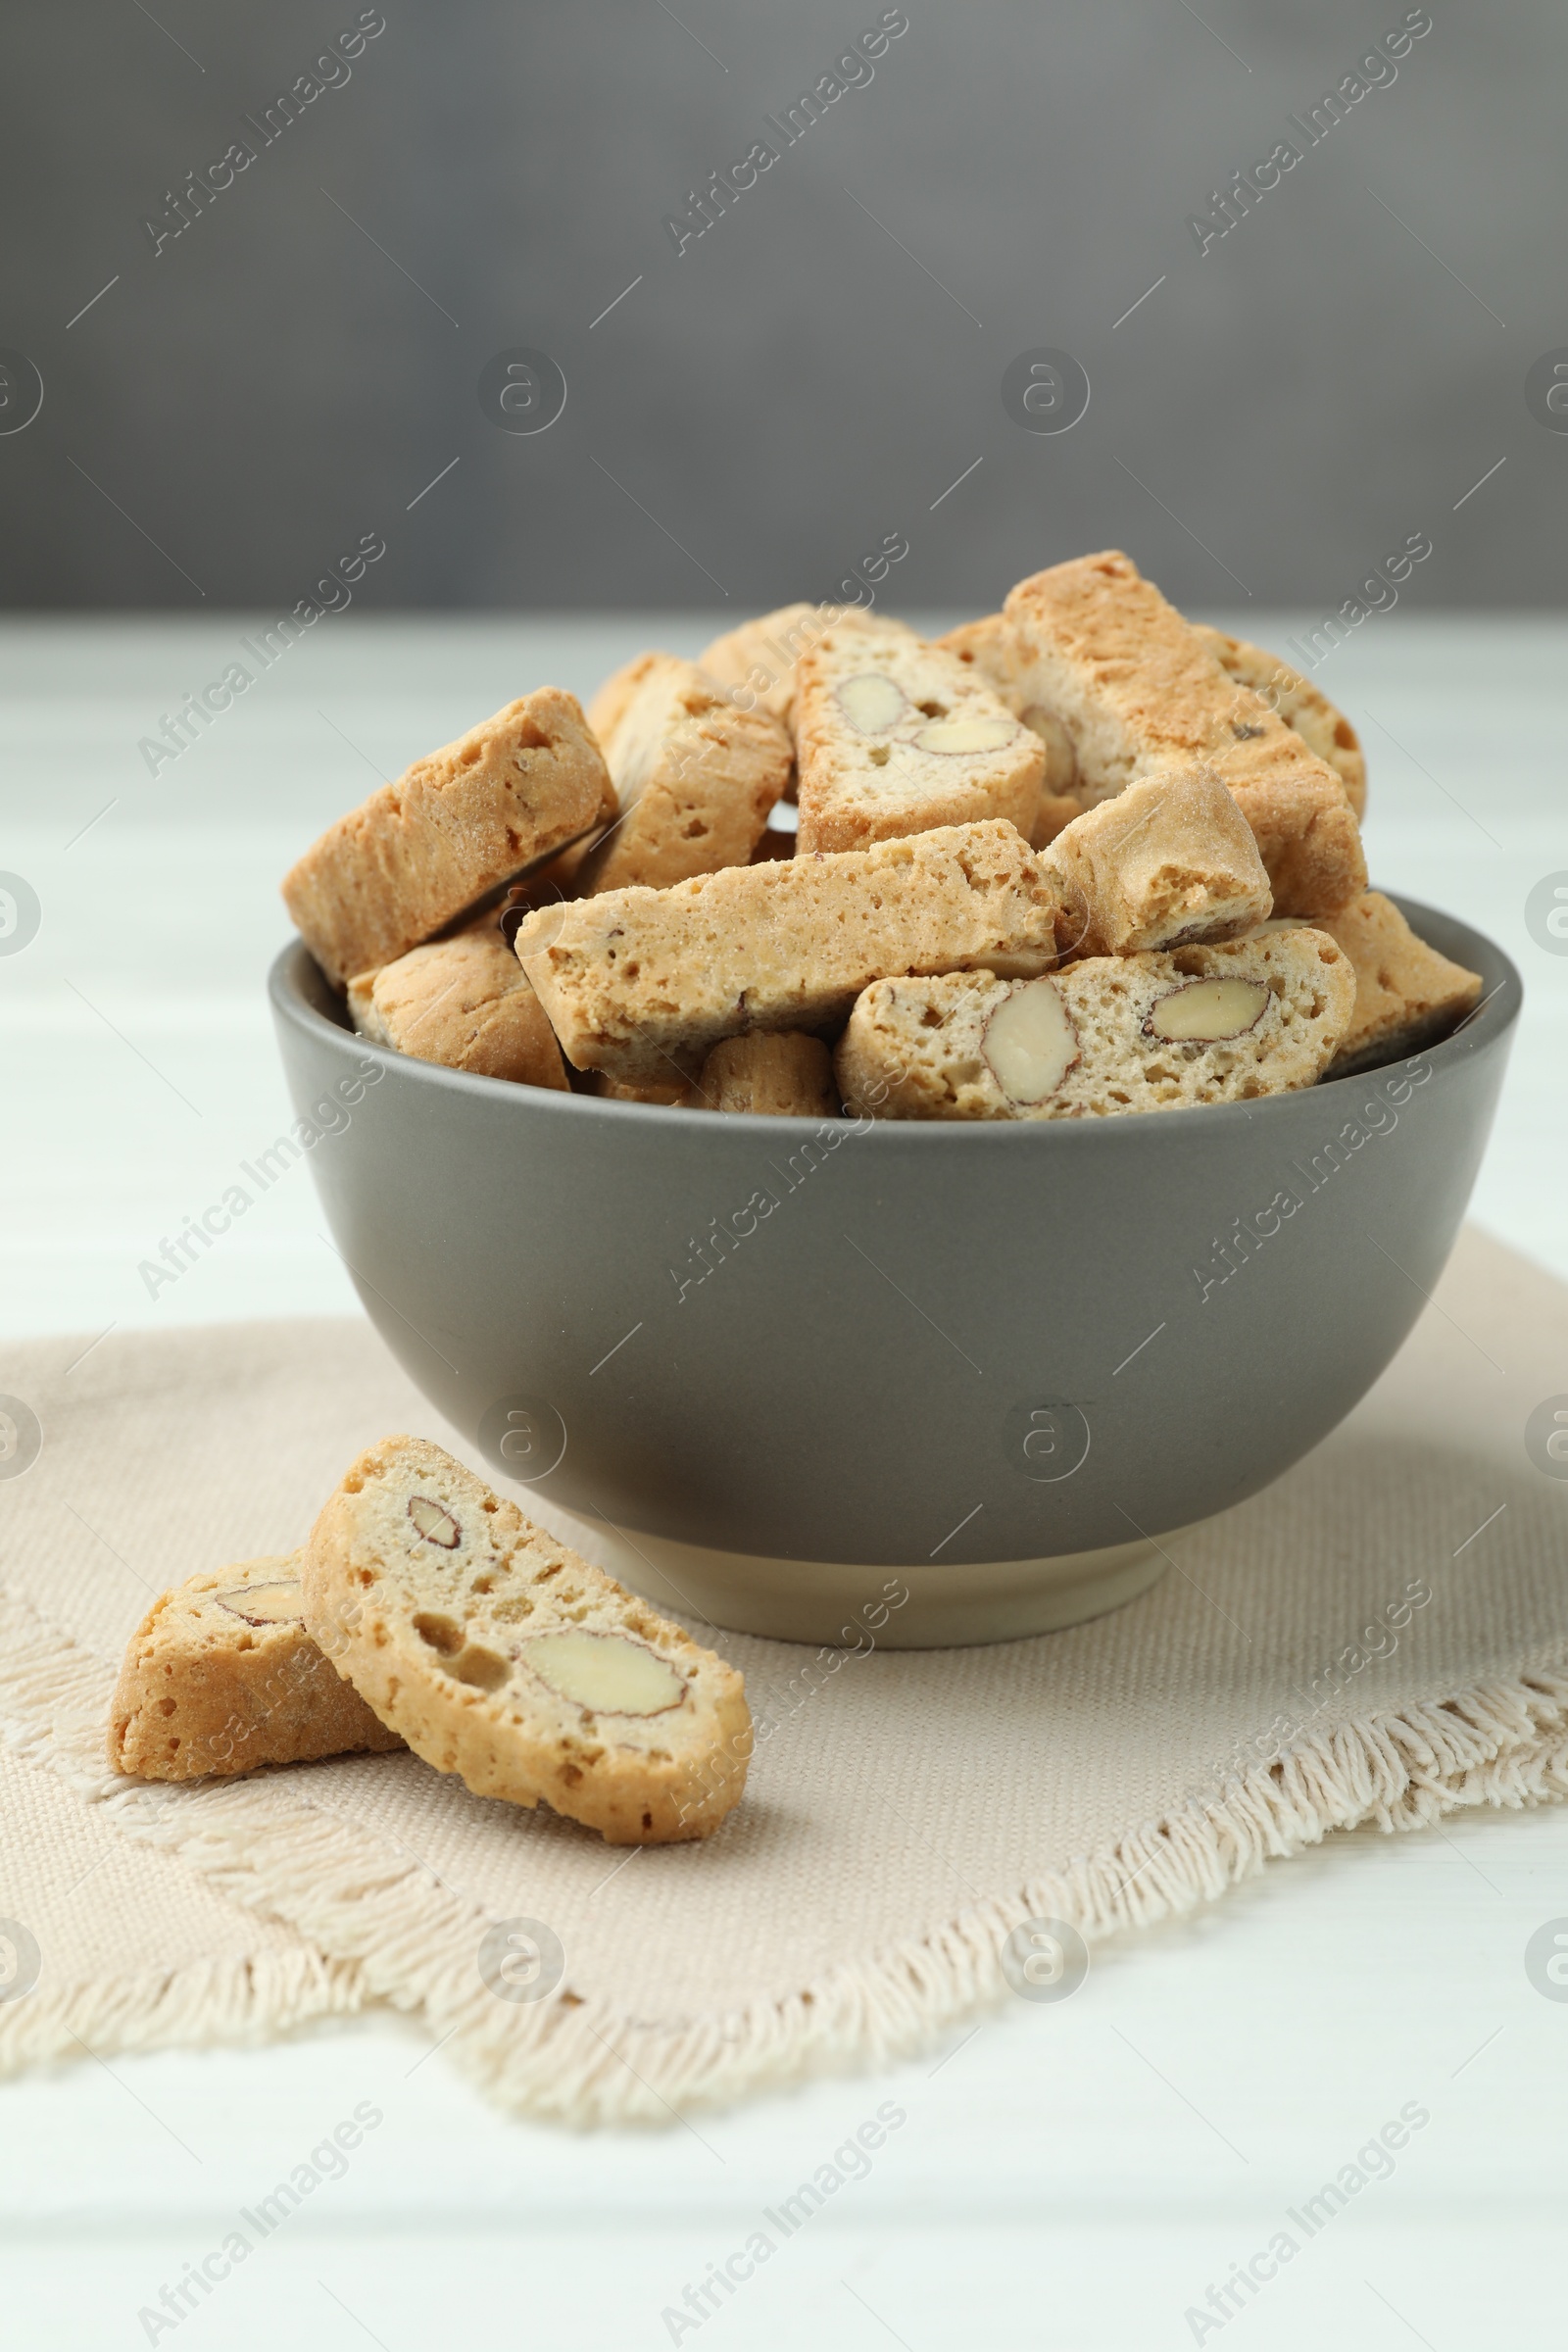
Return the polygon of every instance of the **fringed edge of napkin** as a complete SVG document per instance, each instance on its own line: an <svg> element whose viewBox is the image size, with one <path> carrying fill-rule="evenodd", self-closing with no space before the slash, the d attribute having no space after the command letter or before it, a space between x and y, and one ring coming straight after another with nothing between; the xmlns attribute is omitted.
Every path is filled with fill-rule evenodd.
<svg viewBox="0 0 1568 2352"><path fill-rule="evenodd" d="M319 2018L348 2016L365 2007L367 1984L359 1965L302 1943L299 1948L210 1960L178 1969L154 1969L55 1984L47 1971L26 1996L0 2004L0 2077L55 2058L263 2040ZM52 1770L85 1797L100 1793L91 1784L113 1776L88 1771L81 1734L88 1726L101 1757L113 1673L101 1660L47 1625L25 1602L0 1592L0 1733L10 1753L30 1768Z"/></svg>
<svg viewBox="0 0 1568 2352"><path fill-rule="evenodd" d="M1416 1830L1465 1807L1520 1808L1568 1796L1568 1673L1559 1650L1510 1675L1484 1675L1454 1694L1343 1722L1093 1854L1033 1878L1010 1899L998 1896L924 1936L835 1970L788 1998L661 2030L575 1995L568 1983L537 2005L504 2003L479 1979L476 1950L491 1916L442 1886L424 1866L311 1803L284 1813L245 1782L160 1788L117 1778L99 1761L109 1680L100 1660L76 1667L69 1700L63 1689L64 1642L58 1636L27 1672L0 1662L0 1713L31 1719L38 1748L130 1836L174 1848L229 1897L286 1920L322 1950L358 1965L369 1989L402 2010L423 2009L433 2037L495 2101L515 2111L578 2126L670 2122L685 2106L721 2104L816 2074L886 2063L926 2050L944 2031L1009 1996L1001 1959L1010 1930L1029 1917L1069 1921L1090 1941L1181 1915L1340 1829Z"/></svg>

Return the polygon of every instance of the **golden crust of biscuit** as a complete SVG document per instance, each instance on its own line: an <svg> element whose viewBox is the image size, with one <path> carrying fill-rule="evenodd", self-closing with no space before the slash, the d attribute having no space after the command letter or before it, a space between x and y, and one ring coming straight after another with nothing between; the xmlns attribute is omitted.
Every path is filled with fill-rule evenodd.
<svg viewBox="0 0 1568 2352"><path fill-rule="evenodd" d="M1366 765L1358 735L1347 716L1312 683L1278 657L1250 643L1202 624L1193 624L1227 673L1262 698L1341 778L1358 822L1364 818L1366 800Z"/></svg>
<svg viewBox="0 0 1568 2352"><path fill-rule="evenodd" d="M610 832L584 854L573 878L578 896L637 885L664 888L697 874L750 862L773 806L790 782L794 752L784 727L764 711L740 710L695 664L667 655L649 652L627 665L602 688L589 712L615 787L621 813Z"/></svg>
<svg viewBox="0 0 1568 2352"><path fill-rule="evenodd" d="M1231 938L1269 918L1272 904L1270 886L1253 835L1232 795L1210 773L1161 774L1142 780L1074 819L1041 855L1047 866L1060 874L1066 894L1084 909L1080 954L1118 955L1170 948L1190 941Z"/></svg>
<svg viewBox="0 0 1568 2352"><path fill-rule="evenodd" d="M516 1083L564 1091L569 1083L549 1020L493 917L486 917L480 926L416 949L377 972L358 975L348 984L348 1004L356 1029L371 1041L425 1061Z"/></svg>
<svg viewBox="0 0 1568 2352"><path fill-rule="evenodd" d="M1323 926L1343 948L1355 972L1356 990L1353 1016L1337 1052L1331 1074L1336 1076L1418 1051L1446 1032L1479 1001L1483 984L1479 976L1450 961L1418 938L1394 903L1381 893L1370 891Z"/></svg>
<svg viewBox="0 0 1568 2352"><path fill-rule="evenodd" d="M458 740L420 760L327 829L286 875L281 890L290 914L323 971L340 987L353 975L383 967L434 936L522 867L616 813L613 790L601 752L573 696L547 686L511 704Z"/></svg>
<svg viewBox="0 0 1568 2352"><path fill-rule="evenodd" d="M1004 612L1027 664L1028 691L1067 728L1077 760L1079 796L1089 805L1113 796L1134 780L1163 770L1208 766L1230 790L1253 831L1270 880L1276 911L1311 918L1335 912L1366 888L1366 870L1355 816L1340 777L1263 699L1224 671L1201 636L1117 550L1056 565L1017 584Z"/></svg>
<svg viewBox="0 0 1568 2352"><path fill-rule="evenodd" d="M878 843L865 852L806 856L700 876L665 891L632 889L535 912L518 927L514 944L572 1065L634 1080L668 1079L671 1058L689 1075L718 1041L748 1029L823 1030L845 1017L859 989L881 974L982 965L1010 972L1048 969L1068 925L1059 885L1010 823L993 820Z"/></svg>

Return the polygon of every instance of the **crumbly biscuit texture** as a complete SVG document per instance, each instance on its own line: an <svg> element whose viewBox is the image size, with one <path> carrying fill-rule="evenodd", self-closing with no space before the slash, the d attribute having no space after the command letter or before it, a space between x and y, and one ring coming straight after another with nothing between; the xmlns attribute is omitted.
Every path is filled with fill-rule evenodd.
<svg viewBox="0 0 1568 2352"><path fill-rule="evenodd" d="M1040 854L1048 867L1059 874L1068 902L1082 908L1083 928L1076 952L1088 956L1122 955L1236 936L1269 917L1272 903L1269 882L1250 829L1229 791L1209 772L1170 772L1144 779L1075 819Z"/></svg>
<svg viewBox="0 0 1568 2352"><path fill-rule="evenodd" d="M710 1107L721 1112L820 1119L837 1115L840 1105L830 1050L820 1038L799 1032L753 1032L723 1041L707 1056L699 1085Z"/></svg>
<svg viewBox="0 0 1568 2352"><path fill-rule="evenodd" d="M536 912L518 928L514 944L571 1063L628 1078L660 1077L655 1054L703 1056L721 1040L749 1029L820 1031L843 1019L861 989L877 976L983 965L1020 974L1045 970L1057 958L1057 927L1067 922L1058 885L1010 823L995 821L933 831L836 856L807 856L701 876L662 892L633 889Z"/></svg>
<svg viewBox="0 0 1568 2352"><path fill-rule="evenodd" d="M724 690L730 702L740 709L760 710L792 730L800 660L830 630L842 631L870 623L880 628L901 626L854 608L797 603L746 622L712 640L697 657L697 666Z"/></svg>
<svg viewBox="0 0 1568 2352"><path fill-rule="evenodd" d="M1078 766L1072 739L1063 723L1035 698L1028 656L1006 616L997 612L961 625L934 642L980 674L1002 702L1038 736L1044 748L1045 767L1029 838L1036 849L1045 847L1089 805L1078 790Z"/></svg>
<svg viewBox="0 0 1568 2352"><path fill-rule="evenodd" d="M1329 1075L1336 1077L1419 1051L1444 1035L1479 1002L1483 980L1446 957L1417 937L1396 905L1380 892L1369 892L1323 926L1345 951L1355 975L1355 1001L1351 1020L1339 1045Z"/></svg>
<svg viewBox="0 0 1568 2352"><path fill-rule="evenodd" d="M1012 983L982 972L878 982L860 996L838 1050L836 1063L848 1109L872 1116L943 1120L1038 1120L1104 1116L1237 1102L1309 1086L1322 1074L1349 1018L1355 989L1348 958L1325 933L1299 928L1260 939L1081 961L1049 978Z"/></svg>
<svg viewBox="0 0 1568 2352"><path fill-rule="evenodd" d="M256 1558L197 1576L160 1596L130 1639L111 1705L107 1753L113 1770L149 1779L175 1781L242 1773L257 1765L300 1762L356 1750L391 1751L405 1744L334 1669L307 1632L303 1618L300 1554Z"/></svg>
<svg viewBox="0 0 1568 2352"><path fill-rule="evenodd" d="M285 876L282 891L289 912L318 961L336 984L393 962L445 927L519 869L616 812L608 767L574 697L549 686L514 702L454 743L415 762L396 783L384 786L328 829Z"/></svg>
<svg viewBox="0 0 1568 2352"><path fill-rule="evenodd" d="M419 1059L503 1080L560 1090L569 1086L560 1050L545 1012L493 917L478 927L414 950L380 971L359 975L349 983L348 1004L356 1029L369 1040Z"/></svg>
<svg viewBox="0 0 1568 2352"><path fill-rule="evenodd" d="M1028 662L1028 692L1062 722L1073 741L1080 798L1091 807L1149 774L1206 765L1231 791L1255 835L1278 911L1307 918L1335 912L1365 890L1366 871L1355 815L1341 779L1258 695L1226 673L1197 631L1123 554L1110 552L1057 565L1018 584L1007 597L1004 613Z"/></svg>
<svg viewBox="0 0 1568 2352"><path fill-rule="evenodd" d="M588 714L605 754L622 813L607 835L583 857L574 879L580 896L636 885L663 888L694 875L749 862L771 809L789 782L794 751L782 725L762 710L740 710L695 664L654 652L641 657L607 683Z"/></svg>
<svg viewBox="0 0 1568 2352"><path fill-rule="evenodd" d="M1038 810L1046 756L1040 741L1003 703L973 666L896 625L862 623L849 630L830 630L801 662L794 718L800 813L797 855L863 849L875 842L991 818L1005 819L1028 839Z"/></svg>
<svg viewBox="0 0 1568 2352"><path fill-rule="evenodd" d="M1276 655L1202 623L1194 623L1195 631L1228 674L1262 698L1341 778L1358 822L1364 818L1366 800L1366 765L1358 735L1348 718L1314 685Z"/></svg>
<svg viewBox="0 0 1568 2352"><path fill-rule="evenodd" d="M743 1794L752 1731L741 1675L491 1492L475 1475L430 1443L399 1435L366 1450L322 1509L305 1548L306 1623L380 1718L436 1770L459 1775L472 1791L529 1808L543 1802L620 1844L657 1843L707 1837Z"/></svg>

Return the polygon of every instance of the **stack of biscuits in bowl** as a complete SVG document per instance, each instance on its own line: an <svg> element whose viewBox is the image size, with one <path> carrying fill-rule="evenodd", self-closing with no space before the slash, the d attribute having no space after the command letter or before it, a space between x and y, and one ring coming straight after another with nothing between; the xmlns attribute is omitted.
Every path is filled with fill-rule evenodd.
<svg viewBox="0 0 1568 2352"><path fill-rule="evenodd" d="M1420 1048L1474 1006L1481 982L1426 946L1368 880L1359 832L1366 773L1353 728L1310 683L1265 652L1185 618L1123 554L1061 563L1017 584L1000 612L933 641L868 612L798 605L739 627L688 662L648 652L607 680L585 713L567 693L541 687L409 770L324 833L284 880L290 914L362 1033L384 1047L502 1080L696 1111L954 1120L1067 1119L1239 1101L1313 1084Z"/></svg>
<svg viewBox="0 0 1568 2352"><path fill-rule="evenodd" d="M650 651L608 679L588 708L545 685L416 763L328 829L287 875L284 899L344 1017L365 1040L480 1081L386 1090L461 1098L501 1140L575 1137L629 1199L661 1152L688 1177L765 1139L688 1124L714 1113L831 1120L1033 1123L1239 1103L1305 1088L1424 1048L1474 1007L1482 982L1429 948L1368 881L1359 829L1366 781L1353 728L1312 686L1267 654L1186 620L1121 554L1065 562L1018 584L1001 611L933 641L874 613L800 605L741 626L691 662ZM225 1565L163 1596L132 1637L110 1716L109 1756L118 1771L173 1781L403 1746L481 1794L563 1813L616 1843L706 1838L741 1800L753 1736L740 1675L431 1445L395 1435L360 1454L296 1553ZM881 1129L866 1171L1004 1160L1015 1195L1045 1150L1059 1163L1243 1131L1235 1115L1180 1127L957 1143ZM1335 1329L1332 1381L1314 1369L1309 1414L1361 1392L1408 1326L1404 1299L1350 1352ZM807 1537L734 1545L731 1550L833 1561ZM1032 1518L1003 1566L1046 1548ZM559 1199L584 1165L570 1151L552 1175ZM1091 1520L1063 1557L1109 1542Z"/></svg>

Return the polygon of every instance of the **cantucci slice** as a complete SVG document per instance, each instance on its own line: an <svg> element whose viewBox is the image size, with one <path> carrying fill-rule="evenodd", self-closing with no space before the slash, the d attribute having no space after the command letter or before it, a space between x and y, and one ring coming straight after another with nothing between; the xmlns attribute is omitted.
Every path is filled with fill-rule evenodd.
<svg viewBox="0 0 1568 2352"><path fill-rule="evenodd" d="M838 1115L839 1097L829 1049L820 1038L800 1032L754 1032L723 1041L707 1056L699 1087L710 1107L721 1112L821 1118Z"/></svg>
<svg viewBox="0 0 1568 2352"><path fill-rule="evenodd" d="M481 925L451 938L421 946L378 971L358 975L348 983L348 1004L356 1030L370 1040L418 1059L510 1081L560 1090L569 1086L562 1056L546 1014L492 915Z"/></svg>
<svg viewBox="0 0 1568 2352"><path fill-rule="evenodd" d="M741 1798L751 1747L751 1724L740 1674L532 1522L441 1448L414 1437L392 1436L361 1454L319 1515L304 1551L305 1619L318 1642L380 1718L436 1770L459 1775L472 1791L530 1808L542 1802L624 1845L705 1838Z"/></svg>
<svg viewBox="0 0 1568 2352"><path fill-rule="evenodd" d="M1348 718L1312 683L1278 657L1257 646L1201 623L1194 623L1198 635L1230 676L1264 700L1341 778L1358 822L1364 818L1366 799L1366 765L1358 735Z"/></svg>
<svg viewBox="0 0 1568 2352"><path fill-rule="evenodd" d="M662 889L696 874L748 863L792 771L793 750L783 726L763 710L741 710L694 663L650 652L609 680L589 708L589 720L602 746L621 809L618 819L583 858L574 876L579 895L637 885Z"/></svg>
<svg viewBox="0 0 1568 2352"><path fill-rule="evenodd" d="M1229 791L1210 772L1172 773L1147 778L1076 818L1040 854L1043 863L1060 876L1065 894L1082 912L1078 952L1091 956L1122 955L1236 936L1268 918L1272 903L1269 882L1250 829Z"/></svg>
<svg viewBox="0 0 1568 2352"><path fill-rule="evenodd" d="M112 1702L108 1738L109 1762L121 1773L161 1781L234 1775L258 1765L308 1761L348 1751L396 1749L405 1744L339 1675L305 1630L299 1554L257 1558L199 1575L160 1596L130 1639Z"/></svg>
<svg viewBox="0 0 1568 2352"><path fill-rule="evenodd" d="M1348 956L1324 932L1300 927L1256 939L1080 961L1048 978L1010 982L983 972L876 982L858 1002L835 1057L847 1108L872 1116L950 1120L1039 1120L1112 1115L1243 1101L1312 1085L1323 1073L1350 1017L1355 988Z"/></svg>
<svg viewBox="0 0 1568 2352"><path fill-rule="evenodd" d="M1356 990L1353 1014L1336 1054L1330 1074L1338 1076L1417 1052L1445 1034L1476 1004L1482 990L1482 978L1449 960L1417 937L1396 905L1380 892L1368 892L1323 926L1345 951L1354 971Z"/></svg>
<svg viewBox="0 0 1568 2352"><path fill-rule="evenodd" d="M1012 973L1043 972L1058 958L1057 927L1066 923L1060 886L1011 824L991 820L879 843L867 851L802 857L696 877L664 891L634 888L537 911L520 923L514 944L571 1063L636 1081L684 1077L718 1041L746 1030L821 1030L844 1018L861 988L879 975L983 965Z"/></svg>
<svg viewBox="0 0 1568 2352"><path fill-rule="evenodd" d="M603 756L573 696L546 686L509 705L461 738L418 760L327 829L286 875L281 890L290 914L321 968L340 987L353 975L381 968L432 937L520 869L617 812Z"/></svg>
<svg viewBox="0 0 1568 2352"><path fill-rule="evenodd" d="M984 677L998 698L1041 739L1046 763L1029 839L1042 849L1088 806L1078 790L1078 766L1072 739L1061 720L1035 699L1028 659L1004 614L994 613L963 624L933 642Z"/></svg>
<svg viewBox="0 0 1568 2352"><path fill-rule="evenodd" d="M1025 665L1025 692L1061 721L1072 741L1080 800L1091 807L1150 774L1206 766L1228 787L1254 833L1279 913L1312 917L1336 912L1366 888L1366 871L1355 814L1341 778L1261 697L1224 670L1202 636L1121 553L1109 552L1061 564L1017 584L1004 609Z"/></svg>
<svg viewBox="0 0 1568 2352"><path fill-rule="evenodd" d="M862 849L873 843L987 819L1005 819L1027 839L1035 823L1045 763L1044 748L971 666L895 624L862 624L829 631L800 662L795 723L800 817L796 856Z"/></svg>

